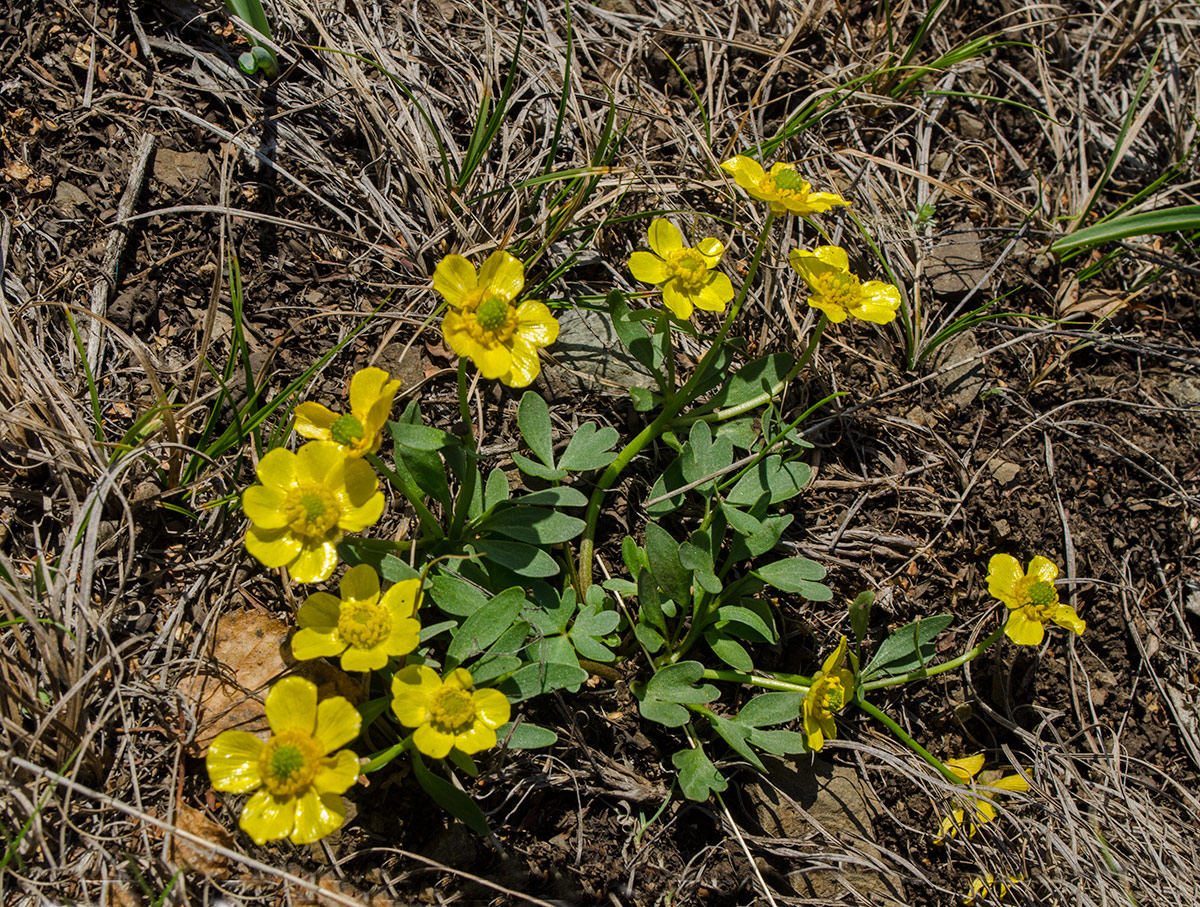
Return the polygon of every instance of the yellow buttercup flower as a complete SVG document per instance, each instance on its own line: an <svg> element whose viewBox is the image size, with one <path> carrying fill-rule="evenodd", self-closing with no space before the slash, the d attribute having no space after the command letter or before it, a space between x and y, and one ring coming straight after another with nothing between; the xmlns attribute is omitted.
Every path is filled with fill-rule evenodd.
<svg viewBox="0 0 1200 907"><path fill-rule="evenodd" d="M295 410L295 431L307 439L331 441L342 446L349 456L360 457L378 450L381 443L381 431L390 414L400 381L391 379L386 371L372 367L359 370L352 376L349 389L350 412L339 415L323 405L310 401L302 403Z"/></svg>
<svg viewBox="0 0 1200 907"><path fill-rule="evenodd" d="M843 636L838 646L826 660L821 669L812 679L812 684L803 702L803 730L810 751L820 751L826 739L836 738L836 725L833 715L844 707L852 698L855 686L855 674L844 667L847 654L847 638Z"/></svg>
<svg viewBox="0 0 1200 907"><path fill-rule="evenodd" d="M963 898L963 904L967 907L973 907L978 903L995 903L1005 898L1011 885L1023 881L1018 877L1010 877L1007 882L995 879L993 875L989 873L982 877L973 877L969 891Z"/></svg>
<svg viewBox="0 0 1200 907"><path fill-rule="evenodd" d="M938 835L933 840L940 845L946 837L953 838L964 828L969 836L973 836L979 826L995 819L998 813L991 800L995 792L981 792L976 796L959 796L965 807L954 809L951 814L943 819ZM982 753L967 757L947 759L945 765L965 783L972 783L984 766L984 757ZM1029 790L1029 785L1021 775L1009 775L990 783L990 787L1006 791L1024 792Z"/></svg>
<svg viewBox="0 0 1200 907"><path fill-rule="evenodd" d="M799 216L826 212L834 206L848 206L848 202L835 193L813 192L811 184L800 177L793 164L780 162L773 164L769 172L765 172L760 164L747 156L739 155L722 163L721 168L733 176L737 184L756 200L768 202L773 213L778 214L788 213Z"/></svg>
<svg viewBox="0 0 1200 907"><path fill-rule="evenodd" d="M297 622L301 629L293 636L291 644L293 655L300 660L338 656L344 671L369 671L382 669L391 657L404 655L414 650L419 643L420 625L415 617L420 591L420 579L411 579L394 584L381 595L379 578L373 566L362 564L349 569L339 583L340 598L324 592L312 593L297 611Z"/></svg>
<svg viewBox="0 0 1200 907"><path fill-rule="evenodd" d="M443 320L443 332L446 343L458 356L471 359L486 379L498 379L511 387L525 387L535 379L540 371L538 350L554 342L559 332L558 322L542 302L534 300L516 301L524 285L524 264L507 252L495 251L485 262L477 274L468 260L458 255L447 255L435 269L434 286L450 306Z"/></svg>
<svg viewBox="0 0 1200 907"><path fill-rule="evenodd" d="M987 581L990 594L1007 606L1011 610L1005 628L1006 635L1015 643L1021 645L1040 645L1044 637L1046 622L1052 622L1077 634L1085 632L1086 624L1071 606L1061 603L1053 583L1058 574L1057 565L1042 556L1036 556L1030 561L1028 572L1022 571L1020 564L1013 556L998 553L990 559Z"/></svg>
<svg viewBox="0 0 1200 907"><path fill-rule="evenodd" d="M347 532L358 532L375 523L383 513L384 499L373 469L361 459L350 458L339 444L313 440L294 453L281 447L270 451L260 461L256 472L262 484L249 487L242 494L242 506L251 523L245 539L246 549L267 567L286 567L294 580L301 582L325 581L332 573L337 563L336 546Z"/></svg>
<svg viewBox="0 0 1200 907"><path fill-rule="evenodd" d="M649 243L653 252L637 251L629 258L629 267L635 279L662 287L664 305L678 318L684 320L690 318L694 308L717 312L723 311L735 295L730 279L725 274L711 270L720 262L725 246L715 238L705 238L694 248L685 247L681 232L665 218L653 220L648 230Z"/></svg>
<svg viewBox="0 0 1200 907"><path fill-rule="evenodd" d="M841 323L849 316L879 324L887 324L894 320L900 304L900 293L894 285L875 280L864 282L850 272L847 253L840 246L819 246L812 252L795 248L789 255L789 263L804 279L810 288L809 305L820 310L834 323Z"/></svg>
<svg viewBox="0 0 1200 907"><path fill-rule="evenodd" d="M264 702L272 736L265 742L246 731L225 730L213 740L206 755L206 765L213 789L233 793L255 792L242 808L239 825L258 844L287 837L297 844L313 843L341 826L346 816L341 795L357 781L360 761L352 751L338 749L358 736L361 728L361 714L343 697L334 697L319 703L316 685L300 677L288 677L273 685Z"/></svg>
<svg viewBox="0 0 1200 907"><path fill-rule="evenodd" d="M421 665L411 665L396 673L392 683L392 709L403 726L415 728L414 743L419 751L433 758L444 758L454 748L465 754L477 753L497 744L495 729L509 721L511 710L507 697L495 689L473 689L473 681L469 672L461 668L454 669L442 680L432 668Z"/></svg>

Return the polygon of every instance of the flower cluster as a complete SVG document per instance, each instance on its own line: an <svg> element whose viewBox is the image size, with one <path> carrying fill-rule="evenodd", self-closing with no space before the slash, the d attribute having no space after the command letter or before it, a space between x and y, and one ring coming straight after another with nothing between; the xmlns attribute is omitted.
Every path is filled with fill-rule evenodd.
<svg viewBox="0 0 1200 907"><path fill-rule="evenodd" d="M1028 782L1019 775L1009 775L990 782L991 791L974 793L970 796L960 797L963 807L953 809L951 814L943 819L935 843L942 844L946 838L955 838L960 830L965 830L969 837L974 836L979 826L995 819L998 814L992 801L997 791L1024 792L1029 790ZM974 779L984 767L984 757L982 753L971 756L946 760L945 765L965 784L974 785Z"/></svg>

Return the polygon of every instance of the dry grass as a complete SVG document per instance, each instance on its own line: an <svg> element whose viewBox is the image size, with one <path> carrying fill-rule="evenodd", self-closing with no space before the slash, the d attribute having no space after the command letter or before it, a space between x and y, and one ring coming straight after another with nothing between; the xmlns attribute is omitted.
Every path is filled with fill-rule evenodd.
<svg viewBox="0 0 1200 907"><path fill-rule="evenodd" d="M743 264L759 225L715 165L728 154L773 138L791 114L815 102L823 115L779 149L822 185L855 198L854 218L837 219L831 235L876 269L867 235L920 318L907 342L914 357L953 319L988 300L1010 266L1025 269L1019 310L1049 316L1072 274L1028 265L1067 218L1120 205L1174 164L1180 174L1139 205L1195 203L1193 149L1200 120L1200 3L1042 4L984 18L970 3L946 7L913 62L932 62L972 35L1019 43L927 76L923 88L894 97L886 17L871 5L660 2L645 16L628 3L573 4L569 43L562 6L531 1L518 39L519 4L282 2L271 10L286 78L267 91L238 74L220 13L173 4L108 24L67 6L41 9L110 48L156 92L136 122L96 81L95 59L78 73L96 99L90 114L135 134L152 128L178 149L220 144L218 203L141 209L126 226L200 225L213 275L199 325L172 338L133 336L108 323L96 386L105 424L100 432L68 312L88 338L95 263L61 260L45 213L4 219L0 247L0 409L3 545L0 555L0 828L8 844L0 891L4 903L129 903L302 902L318 889L332 903L408 897L407 878L430 859L398 848L265 854L218 832L235 827L231 811L212 802L203 822L180 810L204 803L192 746L198 721L179 684L204 666L207 636L223 611L293 595L247 566L238 514L212 505L244 483L250 443L203 463L187 487L172 487L219 392L206 363L241 362L228 330L228 261L268 230L312 260L335 263L356 289L340 306L285 299L297 325L274 339L247 329L256 368L312 323L327 324L332 344L393 293L357 355L372 362L391 344L434 343L429 275L442 255L520 246L535 276L571 262L544 291L564 308L633 285L622 263L642 242L650 211L670 212L700 235L722 235ZM855 401L813 428L817 438L854 420L885 439L901 469L859 475L831 463L816 484L812 532L793 544L874 586L941 564L994 458L1026 435L1045 439L1045 471L1053 481L1055 450L1098 446L1147 479L1147 497L1187 510L1196 504L1195 478L1161 463L1114 427L1074 418L1072 407L1138 408L1139 418L1195 419L1190 407L1082 396L1013 424L1002 444L965 454L910 417L910 400L963 363L1021 362L1026 390L1053 376L1080 341L1192 375L1200 356L1187 336L1055 331L1024 320L953 361L906 371L901 329L831 340L813 380L836 388L848 373L863 375ZM1064 740L1056 711L1034 726L992 713L1034 786L976 838L954 843L940 864L921 865L917 849L886 848L873 862L903 878L912 904L952 903L972 871L1024 878L1009 895L1015 904L1196 904L1195 796L1162 765L1127 756L1123 740L1139 719L1098 715L1089 693L1096 663L1071 650L1071 713L1081 731ZM1121 603L1139 663L1120 666L1135 684L1160 690L1195 761L1195 686L1160 651L1198 658L1185 613L1187 552L1155 551L1181 569L1171 577L1138 574L1140 560L1113 562L1103 600ZM867 736L836 748L875 782L900 839L928 840L911 816L943 809L947 785L895 744ZM797 275L776 267L747 313L747 336L761 350L795 347L809 325L795 309ZM923 280L936 243L959 231L984 238L995 250L990 269L952 303L931 297ZM462 169L475 112L500 95L520 41L510 100L494 142L464 186L449 188L442 168ZM1133 243L1102 277L1111 293L1129 294L1187 247ZM926 515L922 537L850 520L879 488ZM746 867L735 839L692 854L674 889L678 902L698 902L712 860ZM784 848L795 868L861 861L853 841ZM512 790L577 789L579 774L515 763ZM1073 552L1071 500L1055 486L1058 515L1044 527L1044 543ZM927 8L895 3L892 31L900 54ZM251 304L270 305L271 260L247 262ZM1121 147L1117 130L1155 48L1160 53ZM181 857L177 841L213 842L209 876ZM273 395L300 373L286 362L256 373ZM556 197L568 176L539 187L529 181L578 167L590 185ZM547 903L495 879L486 898ZM791 900L757 879L740 896L781 903ZM620 426L622 406L598 394L586 403ZM141 415L169 404L123 449L119 440ZM197 508L194 520L175 521L162 502ZM598 798L614 777L598 772L584 782ZM746 833L754 856L781 850ZM436 375L405 387L408 396L430 391ZM340 867L372 864L370 884ZM254 203L257 191L279 192L270 210ZM610 900L644 904L635 885ZM787 225L779 243L801 242L798 224ZM625 841L632 881L641 851ZM839 615L813 617L832 633Z"/></svg>

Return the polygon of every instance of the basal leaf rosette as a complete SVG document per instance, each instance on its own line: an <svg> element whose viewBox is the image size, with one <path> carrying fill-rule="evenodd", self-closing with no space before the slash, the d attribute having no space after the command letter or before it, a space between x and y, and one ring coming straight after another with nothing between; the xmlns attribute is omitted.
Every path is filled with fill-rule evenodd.
<svg viewBox="0 0 1200 907"><path fill-rule="evenodd" d="M629 259L629 269L637 280L661 287L664 305L678 318L686 321L696 308L720 313L734 297L734 291L728 275L713 270L720 261L724 251L724 245L714 237L705 238L694 248L685 247L681 232L668 220L660 218L653 220L648 230L648 240L653 252L637 251Z"/></svg>
<svg viewBox="0 0 1200 907"><path fill-rule="evenodd" d="M295 453L281 447L270 451L258 463L257 474L261 484L248 487L242 495L242 506L251 523L245 539L247 550L267 567L287 567L290 576L301 583L327 580L337 564L336 547L346 533L358 532L379 521L385 501L373 469L361 459L348 457L343 447L332 442L315 441L305 444Z"/></svg>
<svg viewBox="0 0 1200 907"><path fill-rule="evenodd" d="M416 729L412 741L420 752L432 758L444 758L454 749L469 755L495 746L497 741L495 729L510 720L511 708L506 696L494 689L474 689L471 674L463 668L455 668L443 679L432 669L423 665L409 665L394 676L392 686L392 710L402 725Z"/></svg>
<svg viewBox="0 0 1200 907"><path fill-rule="evenodd" d="M855 674L845 667L847 656L847 638L843 636L838 646L823 664L822 669L813 676L811 686L804 699L802 709L803 730L809 750L815 752L822 748L826 739L836 738L836 724L833 716L853 698L855 686Z"/></svg>
<svg viewBox="0 0 1200 907"><path fill-rule="evenodd" d="M841 323L851 316L861 320L886 325L895 319L901 301L899 291L894 285L875 280L863 282L849 271L848 254L839 246L817 246L813 251L794 249L789 253L789 265L804 278L810 290L809 305L820 310L834 323Z"/></svg>
<svg viewBox="0 0 1200 907"><path fill-rule="evenodd" d="M415 619L420 593L420 579L411 579L395 583L382 593L378 575L371 565L362 564L349 569L339 583L340 597L323 592L312 593L303 603L297 613L298 630L291 640L292 653L297 659L306 660L322 657L339 657L342 670L364 672L382 669L391 657L403 656L414 650L419 643L420 623Z"/></svg>
<svg viewBox="0 0 1200 907"><path fill-rule="evenodd" d="M1058 575L1058 568L1054 563L1039 555L1032 558L1027 571L1021 569L1020 562L1008 554L997 554L990 559L987 580L989 592L1009 609L1009 616L1005 626L1005 634L1017 645L1040 645L1044 638L1046 623L1052 623L1081 635L1086 628L1086 623L1071 606L1061 602L1053 584Z"/></svg>
<svg viewBox="0 0 1200 907"><path fill-rule="evenodd" d="M330 441L341 445L349 456L360 457L377 451L381 445L382 430L390 414L400 382L381 369L371 367L360 370L353 375L349 388L350 411L340 415L319 403L308 401L302 403L295 409L295 430L303 437L313 440Z"/></svg>
<svg viewBox="0 0 1200 907"><path fill-rule="evenodd" d="M435 269L434 287L450 305L442 324L445 343L461 358L470 358L486 379L497 379L510 387L526 387L541 372L538 350L552 344L559 333L559 324L542 301L518 299L524 285L524 264L507 252L495 251L477 272L467 259L457 255L446 256Z"/></svg>
<svg viewBox="0 0 1200 907"><path fill-rule="evenodd" d="M245 731L225 730L214 739L206 753L206 765L213 789L231 793L254 793L242 808L239 825L259 845L286 837L296 844L312 843L340 827L346 818L342 795L355 783L359 773L359 760L353 752L339 749L357 737L361 728L361 714L342 696L319 701L316 685L300 677L287 677L274 684L264 702L271 733L267 742Z"/></svg>
<svg viewBox="0 0 1200 907"><path fill-rule="evenodd" d="M789 213L800 217L829 211L833 206L846 206L850 203L835 193L813 192L811 183L801 177L792 163L775 162L768 173L757 161L743 155L739 155L722 163L721 168L732 175L736 183L756 200L768 202L773 213L778 214Z"/></svg>

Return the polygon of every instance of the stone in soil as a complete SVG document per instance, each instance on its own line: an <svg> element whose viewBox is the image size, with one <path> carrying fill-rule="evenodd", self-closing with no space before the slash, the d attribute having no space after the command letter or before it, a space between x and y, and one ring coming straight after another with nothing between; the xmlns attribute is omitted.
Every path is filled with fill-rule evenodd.
<svg viewBox="0 0 1200 907"><path fill-rule="evenodd" d="M934 246L925 262L924 273L931 283L934 294L941 297L963 297L982 281L988 270L982 254L983 237L962 225L952 229L948 238Z"/></svg>
<svg viewBox="0 0 1200 907"><path fill-rule="evenodd" d="M554 364L547 363L542 372L553 398L573 397L583 392L606 392L611 395L624 395L631 386L654 387L655 383L649 372L626 351L616 334L611 318L606 312L583 309L570 309L559 316L560 333L554 345L547 351L553 355Z"/></svg>

